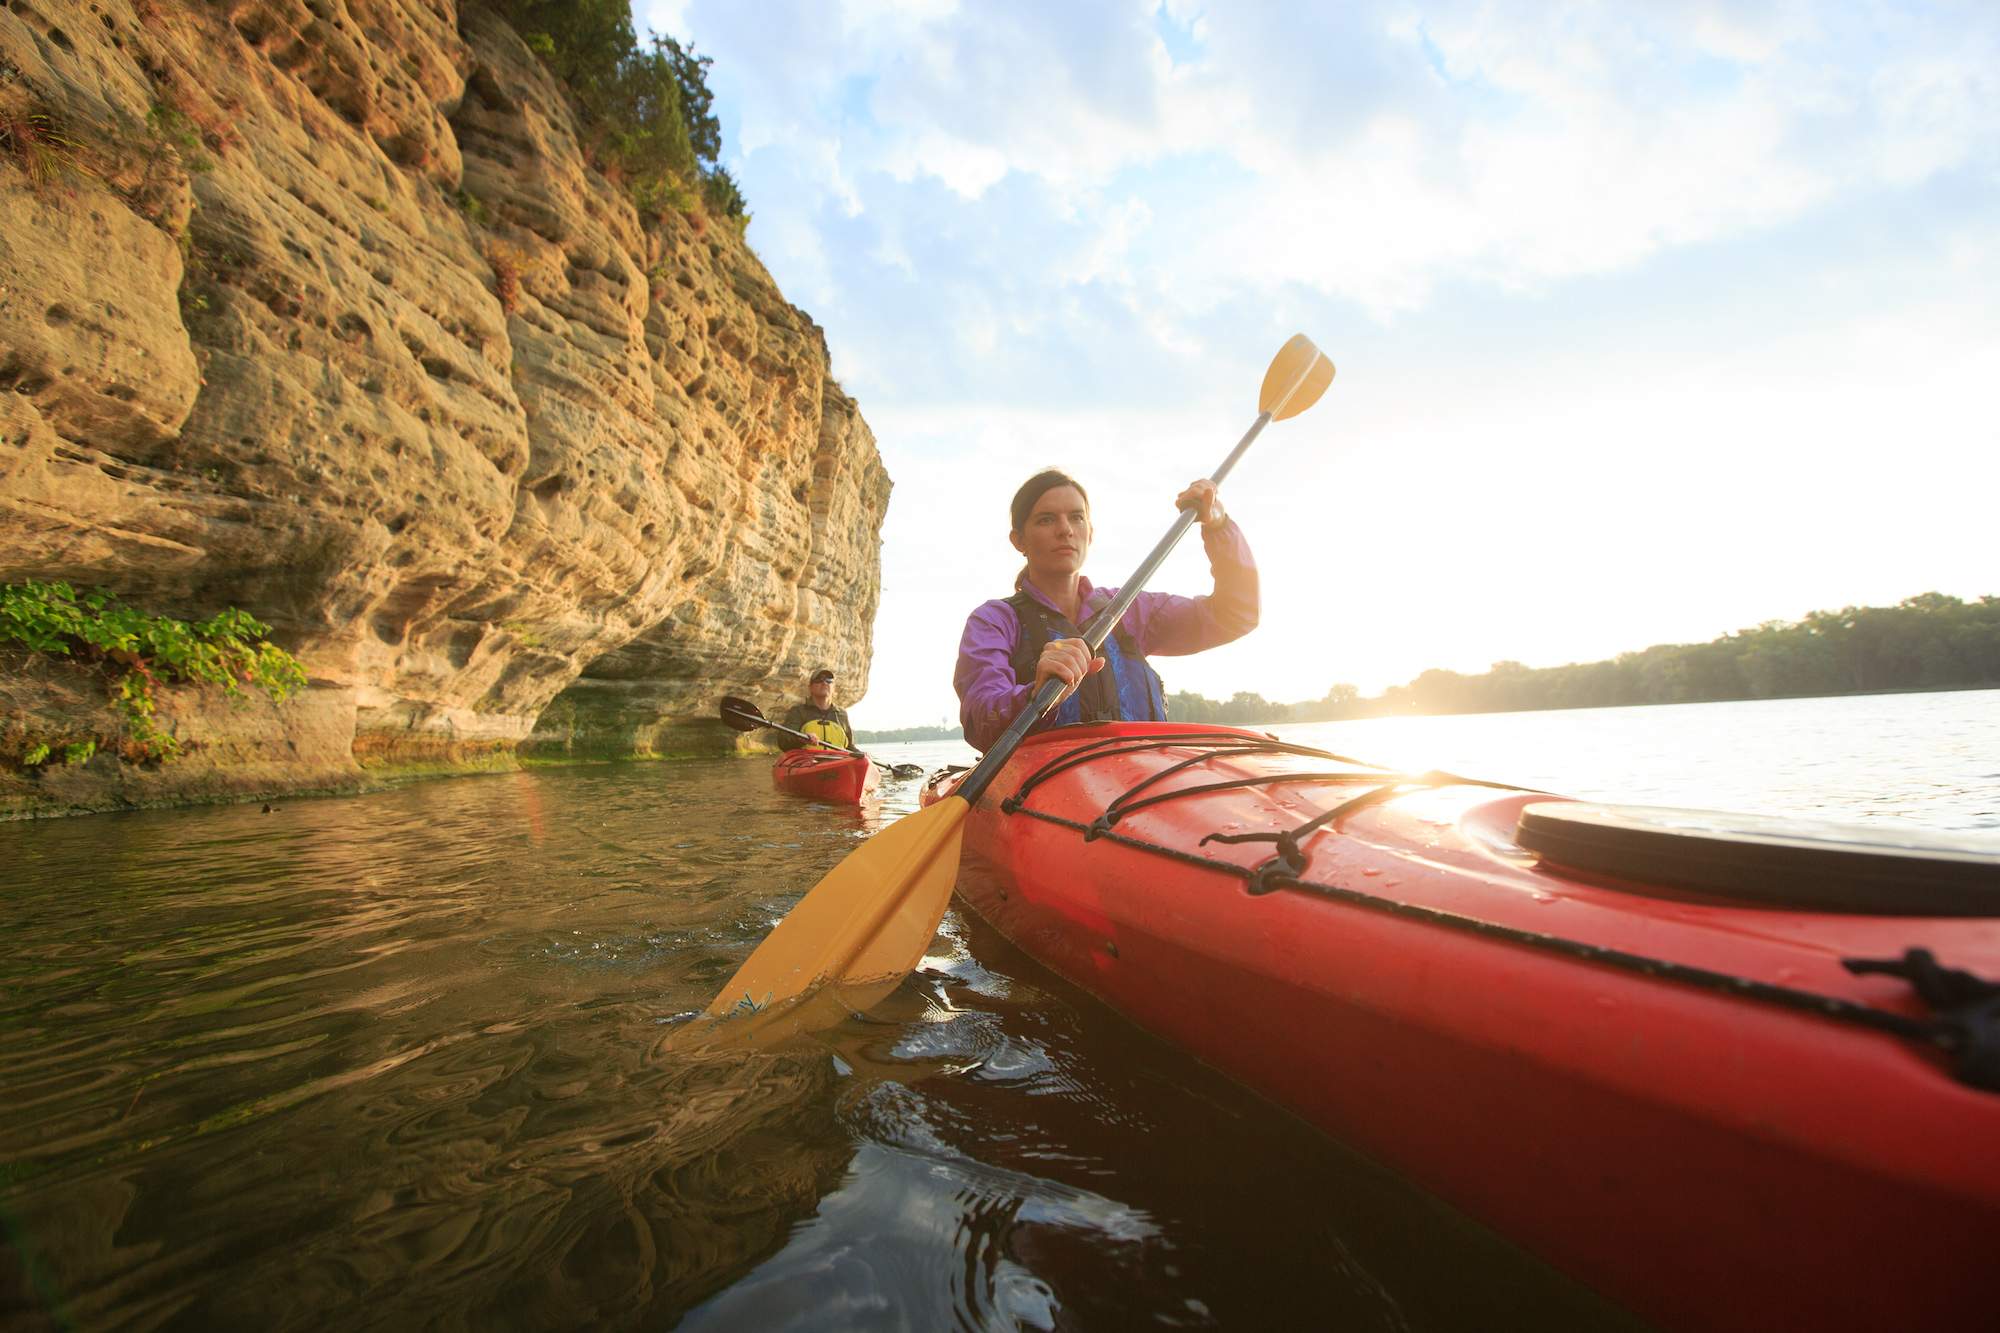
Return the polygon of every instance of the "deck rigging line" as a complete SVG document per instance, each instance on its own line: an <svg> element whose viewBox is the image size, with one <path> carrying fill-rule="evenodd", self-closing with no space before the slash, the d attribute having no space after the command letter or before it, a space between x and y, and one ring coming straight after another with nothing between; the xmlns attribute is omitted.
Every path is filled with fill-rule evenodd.
<svg viewBox="0 0 2000 1333"><path fill-rule="evenodd" d="M1420 788L1467 784L1528 793L1536 790L1435 771L1412 775L1279 739L1252 740L1235 731L1135 740L1119 736L1084 745L1044 763L1000 803L1002 811L1074 829L1088 842L1100 839L1240 878L1251 896L1289 888L1369 910L1827 1018L1936 1048L1951 1058L1953 1075L1968 1086L2000 1093L2000 984L1938 965L1927 950L1912 947L1899 959L1844 959L1843 964L1852 974L1883 973L1904 977L1933 1011L1930 1019L1911 1018L1845 999L1501 924L1303 877L1308 862L1302 840L1360 810ZM1271 841L1277 853L1255 867L1246 867L1124 834L1115 827L1124 815L1174 799L1229 789L1307 783L1372 784L1369 789L1285 832L1206 835L1199 844ZM1147 751L1193 748L1201 752L1149 775L1112 800L1094 822L1085 823L1026 805L1027 795L1049 779L1091 762ZM1350 771L1281 773L1203 783L1133 799L1167 777L1216 760L1251 755L1301 756L1351 765Z"/></svg>

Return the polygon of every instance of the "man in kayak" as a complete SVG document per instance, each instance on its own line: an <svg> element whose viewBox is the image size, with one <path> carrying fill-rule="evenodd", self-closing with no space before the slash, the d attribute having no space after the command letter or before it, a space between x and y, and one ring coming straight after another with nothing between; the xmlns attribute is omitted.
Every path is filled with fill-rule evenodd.
<svg viewBox="0 0 2000 1333"><path fill-rule="evenodd" d="M1093 536L1085 489L1065 473L1050 468L1028 479L1012 499L1010 541L1027 561L1011 597L987 601L970 614L961 641L954 678L966 741L982 752L1000 737L1044 680L1058 677L1066 686L1062 701L1041 726L1112 720L1165 720L1165 698L1160 678L1145 659L1151 654L1186 655L1232 641L1256 626L1259 616L1259 580L1246 539L1224 510L1212 481L1198 479L1177 497L1176 507L1196 510L1214 578L1213 592L1195 598L1141 591L1098 657L1091 656L1079 627L1117 596L1117 588L1095 588L1081 572Z"/></svg>
<svg viewBox="0 0 2000 1333"><path fill-rule="evenodd" d="M795 731L803 732L834 748L853 748L852 728L845 710L833 705L832 698L835 675L832 669L823 667L813 672L809 684L809 701L793 705L784 718L784 725ZM806 741L779 732L785 750L808 748Z"/></svg>

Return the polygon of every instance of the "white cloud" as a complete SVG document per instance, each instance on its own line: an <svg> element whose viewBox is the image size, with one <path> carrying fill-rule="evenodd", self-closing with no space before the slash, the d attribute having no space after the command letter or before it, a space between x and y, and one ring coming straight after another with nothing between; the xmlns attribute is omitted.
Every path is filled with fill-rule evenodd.
<svg viewBox="0 0 2000 1333"><path fill-rule="evenodd" d="M920 174L927 174L941 181L959 195L975 200L1005 176L1010 168L1007 157L997 149L970 142L952 135L926 130L892 145L885 154L887 171L898 180L908 181Z"/></svg>
<svg viewBox="0 0 2000 1333"><path fill-rule="evenodd" d="M1859 9L1842 32L1824 34L1791 8L1701 4L1652 8L1439 6L1414 23L1399 9L1344 8L1339 23L1284 7L1237 6L1200 16L1210 54L1192 68L1175 68L1152 31L1151 2L1075 7L847 4L831 26L824 11L798 10L796 22L754 21L760 43L743 95L745 152L787 143L786 161L854 217L873 208L871 179L938 182L974 205L1012 173L1044 182L1045 219L1076 229L1083 268L1134 248L1147 177L1208 155L1246 168L1255 185L1192 202L1201 231L1217 238L1179 270L1138 280L1216 294L1299 283L1386 315L1423 306L1439 283L1474 281L1511 289L1629 267L1663 250L1781 225L1857 189L1913 186L1989 150L2000 122L1994 17L1922 23Z"/></svg>
<svg viewBox="0 0 2000 1333"><path fill-rule="evenodd" d="M641 35L648 31L684 38L687 33L687 18L691 0L641 0L633 5L634 22Z"/></svg>
<svg viewBox="0 0 2000 1333"><path fill-rule="evenodd" d="M1513 657L1539 664L1697 636L1829 604L1974 588L1999 449L1987 405L2000 373L2000 97L2000 9L1988 3L1809 5L1800 0L1666 0L1646 5L1499 6L1469 0L1324 6L1168 0L1165 18L1196 45L1171 61L1153 0L1083 5L689 0L684 25L711 56L733 162L757 216L750 236L787 292L827 327L838 374L859 397L895 475L870 726L927 720L946 707L952 619L1012 575L999 515L1013 483L1047 460L1100 475L1098 573L1110 580L1159 533L1158 494L1213 466L1271 350L1298 326L1314 332L1343 368L1326 406L1265 444L1232 484L1280 607L1253 642L1173 665L1176 686L1292 698ZM1201 586L1198 554L1166 570L1167 587Z"/></svg>
<svg viewBox="0 0 2000 1333"><path fill-rule="evenodd" d="M1143 198L1129 196L1119 200L1105 202L1099 213L1100 221L1086 245L1067 262L1056 266L1056 280L1066 285L1079 285L1106 279L1124 286L1134 280L1130 265L1133 241L1149 227L1153 219L1153 211Z"/></svg>

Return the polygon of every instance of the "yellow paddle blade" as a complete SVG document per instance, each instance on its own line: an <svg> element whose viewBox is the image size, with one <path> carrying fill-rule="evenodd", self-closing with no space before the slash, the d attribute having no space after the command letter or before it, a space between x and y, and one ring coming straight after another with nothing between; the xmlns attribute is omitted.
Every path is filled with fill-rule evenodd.
<svg viewBox="0 0 2000 1333"><path fill-rule="evenodd" d="M1270 412L1272 420L1284 420L1299 414L1316 403L1334 378L1334 365L1305 334L1297 334L1287 341L1270 365L1260 389L1259 412Z"/></svg>
<svg viewBox="0 0 2000 1333"><path fill-rule="evenodd" d="M767 1050L800 1035L836 1026L856 1012L838 986L824 985L797 998L752 1011L747 1009L719 1017L704 1013L667 1031L654 1050L680 1056L692 1056L708 1053L737 1054L747 1050Z"/></svg>
<svg viewBox="0 0 2000 1333"><path fill-rule="evenodd" d="M956 881L967 802L954 796L895 822L853 851L802 898L754 951L704 1013L711 1017L754 1014L817 990L812 1008L835 1022L847 1012L860 1012L885 996L918 964L934 937ZM828 1003L827 990L841 1003Z"/></svg>

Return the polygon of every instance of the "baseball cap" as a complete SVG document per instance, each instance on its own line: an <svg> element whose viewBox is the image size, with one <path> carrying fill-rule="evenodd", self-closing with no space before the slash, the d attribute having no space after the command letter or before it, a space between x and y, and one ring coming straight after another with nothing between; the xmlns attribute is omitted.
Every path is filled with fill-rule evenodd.
<svg viewBox="0 0 2000 1333"><path fill-rule="evenodd" d="M809 683L817 683L821 681L831 682L836 678L833 669L824 667L815 671L810 678Z"/></svg>

